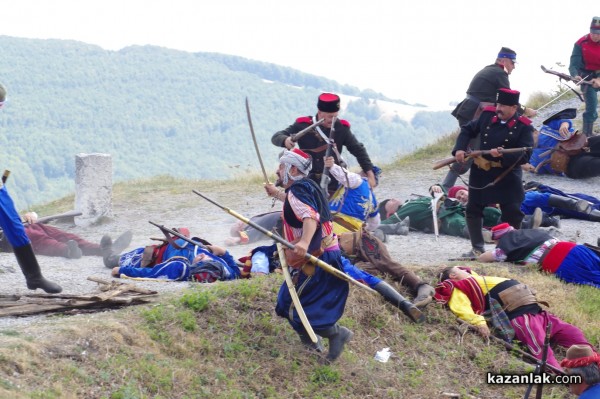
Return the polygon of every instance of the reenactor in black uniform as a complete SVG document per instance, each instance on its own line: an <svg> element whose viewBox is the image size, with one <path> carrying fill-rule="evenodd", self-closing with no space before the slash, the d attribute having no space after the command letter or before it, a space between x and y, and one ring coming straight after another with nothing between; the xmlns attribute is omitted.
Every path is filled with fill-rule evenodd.
<svg viewBox="0 0 600 399"><path fill-rule="evenodd" d="M371 189L376 186L375 176L373 170L373 165L363 144L359 142L352 132L348 121L337 118L340 107L340 96L330 93L324 93L319 96L317 105L318 111L316 117L310 116L298 117L294 123L285 129L274 134L271 140L274 145L291 149L295 146L294 135L320 120L324 120L322 124L305 134L297 141L299 148L312 156L313 164L309 177L316 182L320 183L324 167L324 159L327 149L327 140L331 137L332 123L335 119L333 126L335 147L333 154L336 164L340 163L339 155L344 147L354 156L367 176ZM332 178L329 187L329 191L335 191L338 183Z"/></svg>
<svg viewBox="0 0 600 399"><path fill-rule="evenodd" d="M497 56L495 63L485 67L475 74L467 90L465 99L457 105L452 114L458 121L460 127L472 120L477 119L485 107L495 105L496 95L497 91L501 88L510 88L509 76L516 67L516 52L508 47L502 47ZM454 163L450 166L450 170L441 185L447 190L454 186L459 175L463 174L470 168L470 162L462 165ZM536 112L532 108L521 107L519 112L529 117L535 116ZM471 149L477 149L475 140L470 143Z"/></svg>
<svg viewBox="0 0 600 399"><path fill-rule="evenodd" d="M520 209L524 196L521 165L529 161L530 151L507 153L501 153L502 149L533 147L533 128L529 119L518 113L520 92L508 89L499 89L497 95L496 106L485 108L479 118L463 125L452 153L459 163L464 163L469 141L479 135L478 145L481 150L490 150L490 154L476 157L470 168L469 185L469 197L466 209L466 220L472 246L471 253L464 256L477 256L484 251L484 240L482 232L483 209L490 204L499 204L502 212L502 220L517 229L520 228L524 216Z"/></svg>

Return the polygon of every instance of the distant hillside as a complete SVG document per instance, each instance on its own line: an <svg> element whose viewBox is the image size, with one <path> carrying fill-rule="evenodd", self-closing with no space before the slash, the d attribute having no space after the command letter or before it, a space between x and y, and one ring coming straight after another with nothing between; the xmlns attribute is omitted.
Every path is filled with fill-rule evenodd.
<svg viewBox="0 0 600 399"><path fill-rule="evenodd" d="M313 114L316 110L316 98L321 91L335 91L343 96L343 117L351 122L353 131L364 144L376 162L385 162L434 141L454 128L455 121L446 110L434 112L420 105L406 119L408 104L401 100L391 100L371 90L361 91L357 88L288 68L238 57L209 53L191 53L150 46L133 46L114 52L76 41L24 39L0 36L0 80L9 90L9 100L0 114L0 168L13 170L9 186L19 209L73 192L74 164L75 153L112 153L115 181L166 174L188 178L224 178L258 169L258 164L251 142L244 104L246 96L250 101L254 125L267 167L273 168L278 149L270 144L271 134L289 125L297 116Z"/></svg>

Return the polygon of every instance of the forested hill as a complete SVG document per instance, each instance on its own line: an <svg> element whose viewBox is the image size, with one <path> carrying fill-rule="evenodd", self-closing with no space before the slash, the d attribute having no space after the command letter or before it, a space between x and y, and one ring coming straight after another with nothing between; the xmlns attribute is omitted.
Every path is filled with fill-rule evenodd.
<svg viewBox="0 0 600 399"><path fill-rule="evenodd" d="M351 122L353 131L364 144L376 162L384 162L429 143L453 130L456 123L447 110L431 112L424 106L416 105L417 112L403 101L389 99L371 90L363 90L289 68L233 56L211 53L192 53L151 46L133 46L117 51L108 51L96 46L74 41L26 39L0 36L0 81L8 88L9 98L0 114L0 169L9 169L13 172L8 184L19 209L55 198L74 191L74 156L78 153L112 153L115 181L166 174L189 178L224 178L259 169L248 128L244 100L249 97L254 125L267 168L274 168L277 150L269 141L273 133L286 127L298 116L315 114L317 95L324 90L342 94L343 117ZM397 108L413 109L409 118Z"/></svg>

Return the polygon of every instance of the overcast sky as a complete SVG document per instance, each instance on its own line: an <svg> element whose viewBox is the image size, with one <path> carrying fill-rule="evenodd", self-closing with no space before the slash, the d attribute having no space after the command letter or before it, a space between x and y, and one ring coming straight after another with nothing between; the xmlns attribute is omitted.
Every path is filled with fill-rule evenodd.
<svg viewBox="0 0 600 399"><path fill-rule="evenodd" d="M70 39L98 45L109 50L118 50L129 45L153 45L194 52L219 52L282 65L363 88L370 88L392 98L432 105L438 105L461 100L473 74L486 65L492 64L501 46L512 47L517 53L517 67L511 76L511 88L522 91L522 101L535 91L550 92L557 84L557 78L541 71L540 64L566 73L574 42L588 32L592 18L600 13L599 0L558 1L506 0L495 3L477 0L427 1L375 0L371 1L311 0L290 1L242 0L0 0L0 34L14 37Z"/></svg>

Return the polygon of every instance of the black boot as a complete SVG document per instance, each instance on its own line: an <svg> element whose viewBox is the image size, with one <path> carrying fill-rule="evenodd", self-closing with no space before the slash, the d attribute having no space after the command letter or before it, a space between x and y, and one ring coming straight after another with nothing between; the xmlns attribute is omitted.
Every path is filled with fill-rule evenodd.
<svg viewBox="0 0 600 399"><path fill-rule="evenodd" d="M589 213L588 218L590 221L599 222L600 222L600 211L595 209Z"/></svg>
<svg viewBox="0 0 600 399"><path fill-rule="evenodd" d="M583 124L582 128L582 132L585 136L590 137L593 135L593 122L588 122L584 121Z"/></svg>
<svg viewBox="0 0 600 399"><path fill-rule="evenodd" d="M132 238L132 232L130 231L126 231L118 237L116 238L112 244L112 252L118 254L119 254L128 247L131 242Z"/></svg>
<svg viewBox="0 0 600 399"><path fill-rule="evenodd" d="M388 302L398 308L413 321L417 323L421 323L424 322L425 318L420 309L411 303L390 285L383 280L372 288L376 291Z"/></svg>
<svg viewBox="0 0 600 399"><path fill-rule="evenodd" d="M540 227L542 223L543 219L543 213L541 209L536 207L532 215L525 215L525 216L521 224L521 229L535 229Z"/></svg>
<svg viewBox="0 0 600 399"><path fill-rule="evenodd" d="M548 199L548 206L557 208L585 213L589 214L592 210L589 202L585 200L581 199L577 200L572 198L551 194Z"/></svg>
<svg viewBox="0 0 600 399"><path fill-rule="evenodd" d="M324 352L324 349L321 337L317 335L317 343L312 342L312 341L309 335L306 331L301 331L303 332L298 332L298 334L300 338L303 345L308 348L316 351L320 353Z"/></svg>
<svg viewBox="0 0 600 399"><path fill-rule="evenodd" d="M28 289L34 290L40 288L48 293L60 293L63 289L57 284L45 279L42 274L38 263L33 251L31 244L30 243L24 246L14 248L14 253L18 263L26 279Z"/></svg>
<svg viewBox="0 0 600 399"><path fill-rule="evenodd" d="M472 247L471 251L462 255L464 257L478 257L481 253L485 252L485 243L482 232L483 228L483 223L482 218L468 218L467 216L466 221L470 237Z"/></svg>
<svg viewBox="0 0 600 399"><path fill-rule="evenodd" d="M353 332L345 327L342 327L337 324L325 330L319 330L318 335L328 338L329 342L329 351L327 357L328 360L332 362L336 360L340 356L343 351L345 344L353 337Z"/></svg>
<svg viewBox="0 0 600 399"><path fill-rule="evenodd" d="M400 222L393 224L380 224L377 229L388 235L407 235L409 231L410 223L410 218L407 216Z"/></svg>
<svg viewBox="0 0 600 399"><path fill-rule="evenodd" d="M100 245L103 258L103 262L105 266L110 269L119 266L119 261L120 255L113 253L113 243L111 237L107 235L104 235L101 240Z"/></svg>
<svg viewBox="0 0 600 399"><path fill-rule="evenodd" d="M542 221L540 227L553 227L560 228L560 218L558 217L551 216L543 211L542 216Z"/></svg>

